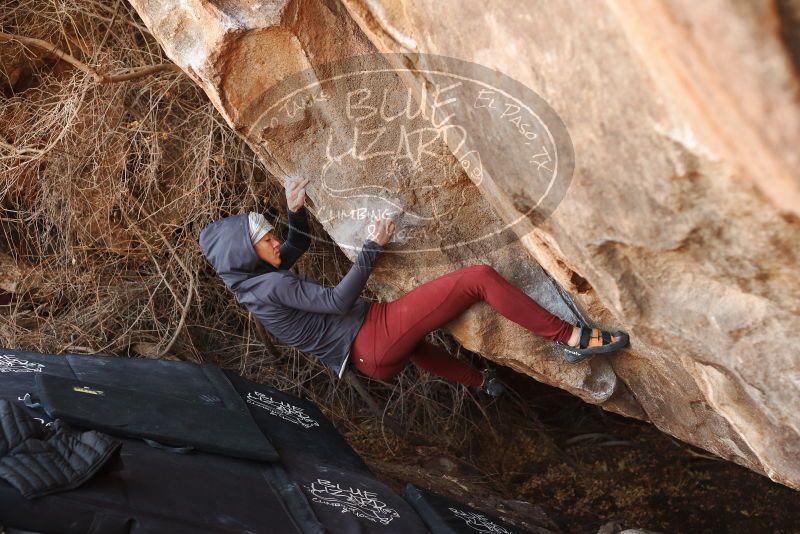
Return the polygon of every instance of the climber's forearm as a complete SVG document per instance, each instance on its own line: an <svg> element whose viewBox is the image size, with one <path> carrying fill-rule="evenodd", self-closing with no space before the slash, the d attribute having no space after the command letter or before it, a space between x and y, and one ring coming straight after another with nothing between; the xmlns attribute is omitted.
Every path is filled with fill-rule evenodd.
<svg viewBox="0 0 800 534"><path fill-rule="evenodd" d="M310 246L311 241L310 237L306 211L304 207L300 207L297 211L288 210L288 215L289 229L287 238L281 246L280 251L281 263L279 269L283 270L287 270L292 267L301 256L307 251Z"/></svg>
<svg viewBox="0 0 800 534"><path fill-rule="evenodd" d="M296 211L287 210L289 226L288 236L286 242L297 249L305 251L309 248L311 241L307 217L307 211L303 205Z"/></svg>
<svg viewBox="0 0 800 534"><path fill-rule="evenodd" d="M381 245L371 239L367 239L364 244L361 251L348 272L340 282L333 290L333 294L341 313L347 313L361 294L364 288L374 266L383 249Z"/></svg>

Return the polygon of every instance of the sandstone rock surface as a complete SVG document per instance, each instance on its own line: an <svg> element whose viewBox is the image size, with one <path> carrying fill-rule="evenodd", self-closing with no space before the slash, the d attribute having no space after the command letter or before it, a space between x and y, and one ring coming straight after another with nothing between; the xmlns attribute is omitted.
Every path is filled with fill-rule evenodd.
<svg viewBox="0 0 800 534"><path fill-rule="evenodd" d="M798 4L787 1L752 5L731 0L642 2L534 2L455 0L130 0L170 57L201 85L228 122L250 143L276 177L308 175L310 210L352 259L367 231L365 220L330 215L352 210L353 190L363 187L375 205L383 202L405 212L398 228L427 230L424 254L412 232L394 246L397 252L381 262L370 283L386 299L396 298L419 284L464 265L486 262L565 320L583 314L602 325L630 331L633 347L617 356L575 366L563 364L552 346L480 304L447 327L467 348L617 412L649 420L665 432L800 489L800 261L800 93L798 87ZM424 159L386 172L386 158L331 157L330 148L353 136L353 115L304 100L281 120L270 120L277 96L269 92L300 71L312 86L330 61L377 52L383 53L393 72L364 81L375 96L387 88L419 99L435 84L426 53L461 58L504 73L541 96L565 123L574 149L574 174L561 202L550 217L518 216L536 197L538 184L515 158L520 140L465 106L455 109L451 120L469 131L471 141L484 147L503 146L507 153L482 161L484 172L476 176L474 158L460 157L448 137L429 138ZM488 228L504 228L512 222L513 240L470 240ZM374 184L374 176L390 177L392 184ZM436 122L435 113L415 120Z"/></svg>

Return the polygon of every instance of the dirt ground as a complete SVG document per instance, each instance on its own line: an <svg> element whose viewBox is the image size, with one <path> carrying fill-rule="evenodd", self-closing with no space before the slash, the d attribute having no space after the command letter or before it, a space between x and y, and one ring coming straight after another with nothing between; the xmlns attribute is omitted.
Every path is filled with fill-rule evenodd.
<svg viewBox="0 0 800 534"><path fill-rule="evenodd" d="M522 399L525 410L512 400L513 395L494 401L484 397L482 401L494 430L485 422L469 442L458 448L415 445L393 438L387 429L382 436L377 421L367 421L346 436L382 480L400 492L407 481L450 496L533 529L537 526L564 532L593 533L612 520L627 528L638 528L667 533L800 533L800 493L668 436L647 423L611 414L560 391L501 367L500 375Z"/></svg>

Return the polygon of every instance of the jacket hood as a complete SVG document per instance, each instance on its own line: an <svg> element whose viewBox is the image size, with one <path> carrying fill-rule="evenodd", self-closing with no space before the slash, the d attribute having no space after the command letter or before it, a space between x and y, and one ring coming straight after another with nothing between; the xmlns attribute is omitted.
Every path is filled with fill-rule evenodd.
<svg viewBox="0 0 800 534"><path fill-rule="evenodd" d="M200 232L199 241L203 253L227 286L235 292L239 285L249 278L277 270L275 267L261 260L257 255L250 240L247 213L227 217L217 220L205 226Z"/></svg>

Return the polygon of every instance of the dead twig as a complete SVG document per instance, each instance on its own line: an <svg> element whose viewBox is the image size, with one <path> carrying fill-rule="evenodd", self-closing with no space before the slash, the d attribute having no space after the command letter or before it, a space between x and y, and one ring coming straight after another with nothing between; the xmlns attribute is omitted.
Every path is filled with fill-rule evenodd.
<svg viewBox="0 0 800 534"><path fill-rule="evenodd" d="M187 296L178 325L172 337L166 346L158 352L158 358L170 352L179 335L185 324L188 313L194 292L195 280L193 275L190 279L189 287L187 291Z"/></svg>
<svg viewBox="0 0 800 534"><path fill-rule="evenodd" d="M41 49L91 76L98 83L115 83L132 80L163 72L182 72L177 65L170 63L135 68L123 73L113 74L103 74L48 41L19 35L0 32L0 41L17 41L24 45Z"/></svg>

